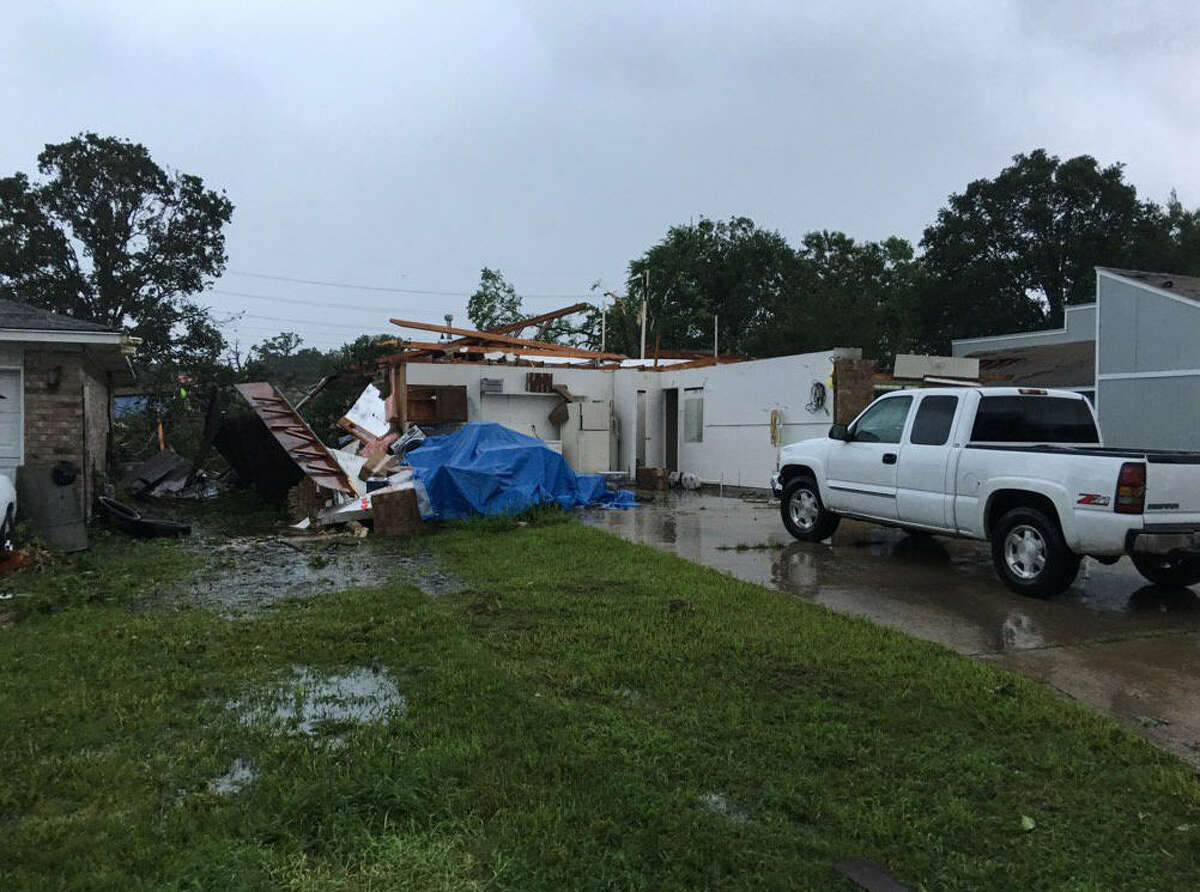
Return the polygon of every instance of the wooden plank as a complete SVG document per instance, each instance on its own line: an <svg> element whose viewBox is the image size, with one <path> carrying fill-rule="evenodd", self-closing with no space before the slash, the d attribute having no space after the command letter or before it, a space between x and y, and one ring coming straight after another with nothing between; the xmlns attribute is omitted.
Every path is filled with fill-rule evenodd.
<svg viewBox="0 0 1200 892"><path fill-rule="evenodd" d="M573 357L584 355L588 358L603 359L625 359L621 354L584 351L577 348L571 348L540 341L494 334L449 326L392 318L390 322L402 327L455 335L476 340L486 344L492 343L530 348Z"/></svg>
<svg viewBox="0 0 1200 892"><path fill-rule="evenodd" d="M584 311L592 307L584 301L576 304L533 317L529 317L509 324L494 327L485 331L489 334L507 334L519 331L530 326L541 324L575 313ZM458 338L444 343L448 345L458 346L469 343L472 339L468 338Z"/></svg>
<svg viewBox="0 0 1200 892"><path fill-rule="evenodd" d="M521 330L525 328L546 323L566 316L585 311L591 308L591 303L581 302L576 304L533 317L526 318L510 324L494 327L486 331L490 334L506 334Z"/></svg>

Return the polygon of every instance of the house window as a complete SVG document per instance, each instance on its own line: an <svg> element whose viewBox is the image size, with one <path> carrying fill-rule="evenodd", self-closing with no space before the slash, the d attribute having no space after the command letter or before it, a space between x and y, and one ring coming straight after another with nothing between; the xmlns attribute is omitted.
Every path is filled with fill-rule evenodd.
<svg viewBox="0 0 1200 892"><path fill-rule="evenodd" d="M689 391L695 395L685 396L684 405L684 441L690 443L698 443L703 441L703 401L702 390ZM685 390L685 394L690 392Z"/></svg>

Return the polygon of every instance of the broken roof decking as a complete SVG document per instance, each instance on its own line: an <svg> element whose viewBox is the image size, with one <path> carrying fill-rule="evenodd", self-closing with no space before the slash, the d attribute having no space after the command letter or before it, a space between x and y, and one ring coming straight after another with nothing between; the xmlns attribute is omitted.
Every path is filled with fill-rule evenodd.
<svg viewBox="0 0 1200 892"><path fill-rule="evenodd" d="M275 438L300 469L320 486L354 496L357 491L341 465L281 393L270 384L263 381L234 385Z"/></svg>
<svg viewBox="0 0 1200 892"><path fill-rule="evenodd" d="M980 375L991 383L1008 383L1016 385L1042 387L1088 388L1093 386L1095 367L1095 340L974 352L970 357L979 359Z"/></svg>

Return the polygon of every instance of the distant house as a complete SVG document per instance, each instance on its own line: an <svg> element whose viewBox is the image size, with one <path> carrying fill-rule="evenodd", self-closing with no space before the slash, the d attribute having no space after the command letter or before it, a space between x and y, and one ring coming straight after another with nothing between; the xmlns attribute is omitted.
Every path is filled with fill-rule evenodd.
<svg viewBox="0 0 1200 892"><path fill-rule="evenodd" d="M111 393L115 386L132 383L133 375L120 332L95 323L78 320L15 301L0 299L0 472L16 480L21 466L52 466L61 462L71 463L83 483L77 489L84 514L89 514L95 495L97 475L105 473L108 466Z"/></svg>

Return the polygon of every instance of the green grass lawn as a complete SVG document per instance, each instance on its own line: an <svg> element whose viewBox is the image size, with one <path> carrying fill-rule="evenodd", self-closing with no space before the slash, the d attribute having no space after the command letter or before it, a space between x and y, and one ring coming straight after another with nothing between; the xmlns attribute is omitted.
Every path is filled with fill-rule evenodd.
<svg viewBox="0 0 1200 892"><path fill-rule="evenodd" d="M299 600L258 619L231 621L197 610L131 610L124 606L169 575L195 572L195 561L164 542L95 552L84 571L106 580L88 606L34 613L0 636L0 889L852 889L830 866L842 857L870 858L916 889L1193 889L1200 886L1200 790L1193 770L1109 721L1013 675L860 620L847 618L571 522L531 525L472 524L421 538L469 588L461 594L431 598L397 578L383 587ZM336 674L364 667L393 679L408 702L388 723L340 724L308 737L243 723L228 704L291 677L296 665ZM219 794L207 785L240 758L256 775L239 793Z"/></svg>

